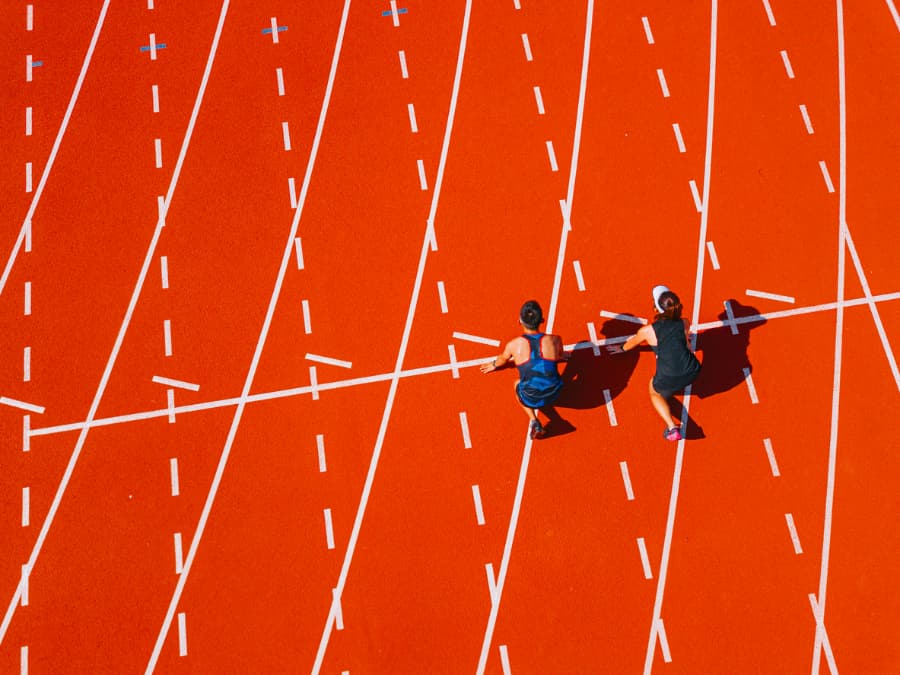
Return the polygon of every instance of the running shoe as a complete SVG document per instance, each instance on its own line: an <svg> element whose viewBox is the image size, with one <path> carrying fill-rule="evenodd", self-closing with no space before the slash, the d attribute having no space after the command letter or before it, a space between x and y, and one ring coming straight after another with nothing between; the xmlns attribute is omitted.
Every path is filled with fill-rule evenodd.
<svg viewBox="0 0 900 675"><path fill-rule="evenodd" d="M664 431L664 436L666 440L673 441L677 441L682 440L683 436L682 435L679 427L673 427Z"/></svg>
<svg viewBox="0 0 900 675"><path fill-rule="evenodd" d="M544 428L539 420L533 420L530 424L530 439L539 439L544 438L546 433Z"/></svg>

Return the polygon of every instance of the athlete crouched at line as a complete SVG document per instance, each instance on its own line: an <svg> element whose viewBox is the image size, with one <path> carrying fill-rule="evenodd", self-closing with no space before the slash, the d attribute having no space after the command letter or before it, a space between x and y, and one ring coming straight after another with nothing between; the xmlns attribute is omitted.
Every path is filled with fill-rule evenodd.
<svg viewBox="0 0 900 675"><path fill-rule="evenodd" d="M682 305L677 295L664 286L656 286L653 290L654 309L658 312L652 323L641 328L622 345L622 351L627 351L647 341L656 355L656 373L650 382L649 391L651 403L666 425L664 436L667 440L676 441L683 439L682 431L671 415L668 399L691 384L700 372L701 364L688 346L688 323L681 317Z"/></svg>
<svg viewBox="0 0 900 675"><path fill-rule="evenodd" d="M562 385L562 378L558 372L557 363L568 359L559 336L538 332L544 320L541 308L535 300L525 302L520 311L519 322L524 330L524 334L509 341L502 353L491 362L481 365L482 373L488 373L508 365L511 361L518 367L520 378L515 384L516 397L530 419L530 435L532 439L543 438L546 433L537 413L542 407L552 404L559 395Z"/></svg>

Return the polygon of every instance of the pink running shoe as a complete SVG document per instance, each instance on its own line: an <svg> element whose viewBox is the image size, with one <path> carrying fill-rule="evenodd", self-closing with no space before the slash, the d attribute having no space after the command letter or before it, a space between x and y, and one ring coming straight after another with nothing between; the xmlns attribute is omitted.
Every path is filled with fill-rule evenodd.
<svg viewBox="0 0 900 675"><path fill-rule="evenodd" d="M672 441L677 441L682 440L683 436L682 435L679 427L673 427L664 431L664 436L667 440Z"/></svg>

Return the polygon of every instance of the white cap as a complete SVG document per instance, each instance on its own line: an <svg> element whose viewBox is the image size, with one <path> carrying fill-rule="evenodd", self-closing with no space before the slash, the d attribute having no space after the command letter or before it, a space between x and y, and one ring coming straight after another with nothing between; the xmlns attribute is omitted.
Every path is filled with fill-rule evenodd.
<svg viewBox="0 0 900 675"><path fill-rule="evenodd" d="M656 285L652 290L652 295L655 307L661 312L664 311L659 302L661 295L665 293L670 291L670 289L663 285Z"/></svg>

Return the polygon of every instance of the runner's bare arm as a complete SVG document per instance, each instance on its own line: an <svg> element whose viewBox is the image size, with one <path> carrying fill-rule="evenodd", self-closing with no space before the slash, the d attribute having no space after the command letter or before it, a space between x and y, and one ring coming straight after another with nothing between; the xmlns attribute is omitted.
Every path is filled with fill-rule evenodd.
<svg viewBox="0 0 900 675"><path fill-rule="evenodd" d="M510 341L505 347L503 351L489 363L482 364L480 367L481 373L488 373L503 367L509 363L514 357L514 341Z"/></svg>

